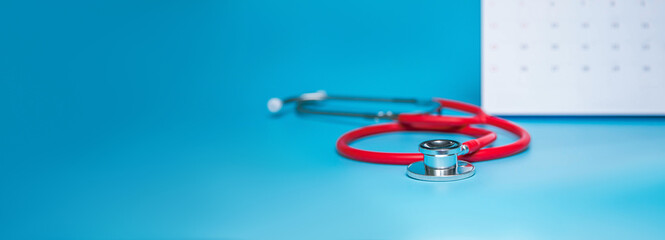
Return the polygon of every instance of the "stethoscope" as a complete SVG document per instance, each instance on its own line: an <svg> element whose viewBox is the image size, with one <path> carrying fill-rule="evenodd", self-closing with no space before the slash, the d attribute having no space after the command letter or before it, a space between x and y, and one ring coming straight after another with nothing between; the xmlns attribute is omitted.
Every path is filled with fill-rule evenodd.
<svg viewBox="0 0 665 240"><path fill-rule="evenodd" d="M530 140L530 134L518 125L504 119L486 114L482 109L474 105L456 101L438 98L434 98L430 101L420 101L416 99L333 96L328 95L323 91L311 93L306 93L299 96L283 99L273 98L268 101L268 110L274 113L279 112L285 103L295 103L297 113L360 117L374 119L388 119L393 121L388 123L372 125L356 129L344 134L337 140L336 147L339 154L354 160L373 163L407 165L407 175L414 179L426 181L453 181L467 178L475 175L475 167L470 163L506 157L522 152L528 147ZM406 131L418 131L454 133L468 135L477 138L462 143L452 140L438 139L422 142L419 146L419 153L391 153L362 150L350 146L351 143L362 138L379 134ZM372 113L361 113L319 110L313 107L317 103L326 100L363 101L376 102L406 103L424 106L434 106L433 110L417 113L396 113L391 111ZM507 145L484 148L496 140L497 134L489 130L472 126L473 125L490 125L507 131L516 135L519 139ZM441 114L444 108L452 109L473 114L469 117L447 116Z"/></svg>

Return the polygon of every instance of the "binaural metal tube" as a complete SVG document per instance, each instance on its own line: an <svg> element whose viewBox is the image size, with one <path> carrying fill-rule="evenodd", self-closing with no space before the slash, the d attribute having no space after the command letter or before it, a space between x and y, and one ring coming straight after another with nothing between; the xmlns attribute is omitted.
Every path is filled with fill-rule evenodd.
<svg viewBox="0 0 665 240"><path fill-rule="evenodd" d="M331 111L317 110L311 107L306 107L313 105L313 103L329 100L358 101L373 102L407 103L412 104L426 104L437 105L430 101L419 101L418 99L406 98L381 98L363 97L341 96L330 96L324 91L321 90L313 93L306 93L296 97L288 98L284 100L277 98L272 98L269 100L267 105L270 112L275 113L280 111L284 104L292 102L296 102L296 110L298 113L340 116L353 117L358 117L372 119L386 119L393 120L397 118L398 114L391 111L381 111L374 113L363 113L339 111ZM436 110L435 108L432 112Z"/></svg>

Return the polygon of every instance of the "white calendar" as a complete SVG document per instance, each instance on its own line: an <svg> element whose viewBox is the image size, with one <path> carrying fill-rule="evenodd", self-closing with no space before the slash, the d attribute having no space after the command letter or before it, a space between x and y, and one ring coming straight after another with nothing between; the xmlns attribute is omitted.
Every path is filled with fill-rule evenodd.
<svg viewBox="0 0 665 240"><path fill-rule="evenodd" d="M488 113L508 115L665 115L665 0L482 0L482 106Z"/></svg>

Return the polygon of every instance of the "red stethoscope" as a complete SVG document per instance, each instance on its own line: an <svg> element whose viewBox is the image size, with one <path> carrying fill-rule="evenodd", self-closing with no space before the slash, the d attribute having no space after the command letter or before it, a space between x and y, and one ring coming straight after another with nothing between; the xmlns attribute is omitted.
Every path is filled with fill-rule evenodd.
<svg viewBox="0 0 665 240"><path fill-rule="evenodd" d="M530 141L530 134L518 125L504 119L486 114L480 107L457 101L435 98L430 101L419 101L415 99L350 97L342 96L329 96L323 90L313 93L308 93L283 100L275 98L268 100L268 109L274 113L279 111L284 103L295 102L297 112L302 113L361 117L373 119L388 119L393 121L388 123L372 125L353 130L342 135L337 141L336 146L339 153L348 158L359 161L383 164L394 164L405 165L410 164L407 169L407 175L415 179L429 181L451 181L467 178L475 174L475 167L469 162L477 162L506 157L519 153L527 149ZM454 133L471 136L477 138L461 143L456 141L439 139L427 141L420 144L420 153L394 153L370 151L355 148L349 145L359 139L370 136L380 134L406 131L416 131ZM335 100L408 103L426 106L434 106L433 110L421 113L395 113L391 112L361 113L316 110L314 106L325 100ZM486 129L476 127L473 125L487 125L502 129L516 135L519 139L507 145L484 148L495 141L497 137L496 133ZM452 109L472 114L472 116L448 116L440 114L444 108Z"/></svg>

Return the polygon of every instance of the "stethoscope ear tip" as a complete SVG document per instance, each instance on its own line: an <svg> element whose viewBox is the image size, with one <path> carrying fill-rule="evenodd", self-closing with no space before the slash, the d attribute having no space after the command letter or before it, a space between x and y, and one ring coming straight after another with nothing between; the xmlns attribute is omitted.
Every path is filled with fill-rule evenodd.
<svg viewBox="0 0 665 240"><path fill-rule="evenodd" d="M267 103L267 107L270 112L272 113L276 113L280 111L283 105L283 101L281 99L277 98L271 98Z"/></svg>

